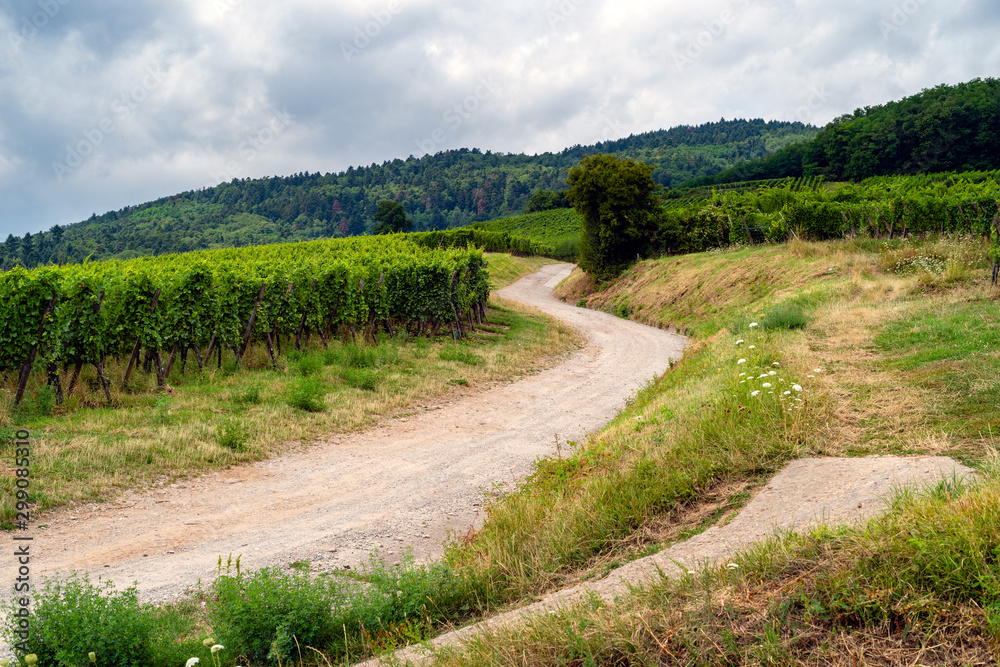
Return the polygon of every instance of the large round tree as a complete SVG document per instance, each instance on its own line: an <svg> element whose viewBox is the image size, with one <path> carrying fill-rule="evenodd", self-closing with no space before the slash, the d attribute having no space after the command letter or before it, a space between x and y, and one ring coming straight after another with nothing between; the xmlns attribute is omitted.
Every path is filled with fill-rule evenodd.
<svg viewBox="0 0 1000 667"><path fill-rule="evenodd" d="M377 235L382 234L405 232L410 232L413 228L413 223L407 217L403 205L397 202L389 200L384 200L378 203L377 211L374 217L375 223L373 233Z"/></svg>
<svg viewBox="0 0 1000 667"><path fill-rule="evenodd" d="M599 154L583 158L579 165L570 170L568 178L570 202L583 218L578 256L579 266L599 279L614 277L639 256L649 255L661 207L655 193L657 186L652 178L653 167L628 159L620 159L613 155Z"/></svg>

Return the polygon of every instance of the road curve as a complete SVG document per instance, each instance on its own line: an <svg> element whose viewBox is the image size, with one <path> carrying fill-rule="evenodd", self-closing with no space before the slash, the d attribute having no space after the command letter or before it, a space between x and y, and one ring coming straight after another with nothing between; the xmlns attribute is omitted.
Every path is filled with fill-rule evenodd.
<svg viewBox="0 0 1000 667"><path fill-rule="evenodd" d="M56 511L43 519L47 529L35 531L32 553L32 577L87 570L93 578L113 579L120 589L135 582L143 599L154 601L176 597L197 581L211 580L219 555L242 554L242 567L251 569L306 560L320 569L358 565L374 548L391 560L410 546L418 558L437 556L449 531L463 531L478 521L482 491L498 484L512 485L529 473L535 459L555 451L555 440L577 440L611 420L632 392L667 368L670 359L679 357L686 342L683 337L602 313L571 306L553 299L552 289L571 269L570 264L550 265L498 293L503 297L536 307L583 332L588 344L556 367L415 416L391 419L363 433L334 436L298 453L208 475L141 494L129 494L115 502ZM15 581L14 558L5 560L6 581Z"/></svg>

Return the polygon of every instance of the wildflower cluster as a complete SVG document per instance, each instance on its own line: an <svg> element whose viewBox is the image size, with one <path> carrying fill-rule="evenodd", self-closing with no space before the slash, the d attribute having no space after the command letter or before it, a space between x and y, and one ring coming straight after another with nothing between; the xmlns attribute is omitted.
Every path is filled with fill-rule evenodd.
<svg viewBox="0 0 1000 667"><path fill-rule="evenodd" d="M989 259L987 247L980 238L969 235L951 235L945 234L928 241L908 237L898 244L882 243L879 248L879 265L890 272L902 275L917 274L927 274L939 276L949 270L955 271L956 267L981 268L987 265Z"/></svg>
<svg viewBox="0 0 1000 667"><path fill-rule="evenodd" d="M735 378L734 397L741 396L747 401L740 401L749 408L752 401L776 401L783 411L790 412L803 409L810 392L797 380L784 371L780 362L771 360L766 354L758 351L756 345L747 345L747 340L742 338L734 342L737 349L746 346L746 356L742 356L735 362L740 371ZM760 324L752 321L749 326L751 332L748 337L753 336ZM808 379L815 378L809 374Z"/></svg>
<svg viewBox="0 0 1000 667"><path fill-rule="evenodd" d="M221 650L225 649L225 646L215 643L215 638L209 637L202 641L204 646L210 650L211 657L214 667L220 667L221 663L220 659L217 653ZM200 663L200 659L197 657L191 657L186 662L185 667L195 667Z"/></svg>

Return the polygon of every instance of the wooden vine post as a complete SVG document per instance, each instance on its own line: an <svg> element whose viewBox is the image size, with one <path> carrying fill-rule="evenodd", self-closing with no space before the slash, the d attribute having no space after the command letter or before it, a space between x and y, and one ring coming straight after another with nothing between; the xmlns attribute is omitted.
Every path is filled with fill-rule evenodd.
<svg viewBox="0 0 1000 667"><path fill-rule="evenodd" d="M307 320L308 311L304 309L301 317L299 326L296 334L295 345L297 350L301 350L301 339ZM314 278L312 282L312 288L315 293L318 282L318 280Z"/></svg>
<svg viewBox="0 0 1000 667"><path fill-rule="evenodd" d="M1000 202L997 203L998 213L992 218L991 241L992 241L990 253L993 260L992 269L991 284L996 285L998 280L998 273L1000 273Z"/></svg>
<svg viewBox="0 0 1000 667"><path fill-rule="evenodd" d="M138 359L141 345L141 333L134 345L133 350L127 365L121 385L122 389L124 389L129 379L131 373ZM157 287L152 300L149 315L152 315L155 311L161 291L161 289Z"/></svg>
<svg viewBox="0 0 1000 667"><path fill-rule="evenodd" d="M255 322L258 309L266 290L266 281L262 281L259 293L250 316L243 338L242 344L238 351L236 362L238 366L241 362L243 356L245 355L250 342L253 327Z"/></svg>
<svg viewBox="0 0 1000 667"><path fill-rule="evenodd" d="M19 375L19 379L13 405L17 405L22 401L23 397L37 353L38 344L37 339L40 339L44 332L45 324L53 311L58 298L57 293L53 293L52 298L41 319L36 336L36 341L30 350L28 358L21 366Z"/></svg>

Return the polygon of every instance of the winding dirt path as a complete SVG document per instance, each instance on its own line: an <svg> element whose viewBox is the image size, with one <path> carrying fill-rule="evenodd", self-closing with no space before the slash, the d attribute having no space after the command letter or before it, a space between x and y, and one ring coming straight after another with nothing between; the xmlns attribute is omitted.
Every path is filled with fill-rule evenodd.
<svg viewBox="0 0 1000 667"><path fill-rule="evenodd" d="M116 502L61 510L45 517L46 530L36 530L32 551L32 577L87 570L93 578L113 579L120 589L136 581L142 598L155 601L175 597L199 580L211 580L219 555L242 554L242 567L251 569L306 560L321 569L358 565L375 548L390 559L411 546L418 559L437 556L449 531L463 532L478 522L482 490L497 484L512 485L529 473L535 458L554 452L556 440L576 440L605 424L621 409L626 398L680 355L687 340L680 336L554 300L550 293L571 269L569 265L550 265L500 292L501 296L533 306L586 333L587 346L555 368L415 416L392 419L364 433L333 437L299 453L201 477L143 494L127 495ZM14 581L16 564L4 559L4 581Z"/></svg>

